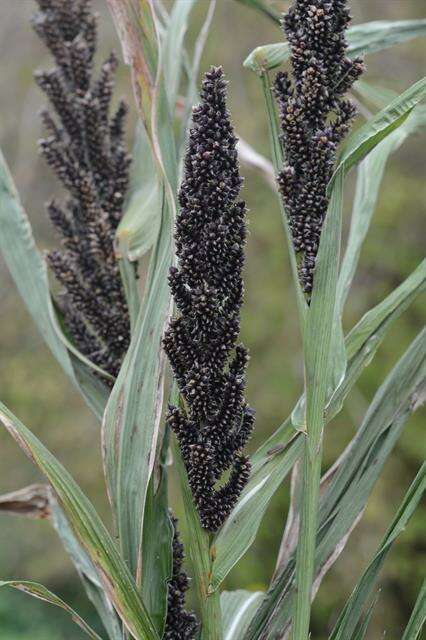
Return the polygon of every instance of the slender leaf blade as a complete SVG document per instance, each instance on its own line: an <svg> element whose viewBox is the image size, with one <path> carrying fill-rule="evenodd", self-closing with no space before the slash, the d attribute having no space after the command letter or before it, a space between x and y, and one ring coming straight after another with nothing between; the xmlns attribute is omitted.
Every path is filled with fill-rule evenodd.
<svg viewBox="0 0 426 640"><path fill-rule="evenodd" d="M328 569L332 566L329 561L338 545L341 553L348 535L359 519L384 465L401 433L408 418L419 405L419 394L424 387L426 379L426 329L418 335L377 392L370 410L366 415L356 437L348 446L341 458L338 467L320 501L319 520L317 535L315 566L316 575L315 592ZM276 577L252 621L245 640L265 640L277 634L282 634L289 628L294 594L294 571L295 561L294 556Z"/></svg>
<svg viewBox="0 0 426 640"><path fill-rule="evenodd" d="M100 397L105 398L106 387L92 375L91 368L103 372L81 355L65 337L60 327L51 298L49 287L46 265L35 243L30 223L21 203L19 196L3 155L0 149L0 248L13 279L22 298L40 333L56 359L66 373L81 392L90 407L99 418L101 414Z"/></svg>
<svg viewBox="0 0 426 640"><path fill-rule="evenodd" d="M395 21L375 21L353 26L348 29L347 36L349 48L348 53L351 58L361 55L373 53L390 47L396 44L407 41L417 37L426 35L426 18L417 20ZM290 58L290 51L287 41L256 47L244 61L244 66L258 73L278 67Z"/></svg>
<svg viewBox="0 0 426 640"><path fill-rule="evenodd" d="M212 587L216 589L254 541L261 522L271 499L301 454L301 441L297 440L290 443L287 448L275 455L271 455L269 460L252 475L238 502L225 523L212 542L212 554L214 558L211 581Z"/></svg>
<svg viewBox="0 0 426 640"><path fill-rule="evenodd" d="M402 640L417 640L420 636L420 634L426 622L426 579L425 579L420 590L418 597L403 636Z"/></svg>
<svg viewBox="0 0 426 640"><path fill-rule="evenodd" d="M426 122L426 117L421 113L418 117L416 108L406 122L393 132L365 157L359 166L356 190L351 219L350 229L346 248L339 275L338 292L339 305L342 312L358 263L362 246L370 226L371 220L375 209L384 172L389 156L399 148L409 135Z"/></svg>
<svg viewBox="0 0 426 640"><path fill-rule="evenodd" d="M77 539L87 553L96 569L99 580L108 595L126 627L136 640L158 640L155 628L143 603L135 583L114 542L90 502L67 471L36 437L0 402L0 420L30 460L39 468L49 481L68 520Z"/></svg>
<svg viewBox="0 0 426 640"><path fill-rule="evenodd" d="M84 621L78 613L74 610L64 601L41 584L29 581L9 580L11 581L0 581L0 587L8 587L16 589L43 601L63 609L70 615L75 623L93 640L101 640L100 636Z"/></svg>
<svg viewBox="0 0 426 640"><path fill-rule="evenodd" d="M226 591L221 593L221 608L222 612L224 640L242 640L252 618L264 595L262 592L252 592L240 590L230 592Z"/></svg>
<svg viewBox="0 0 426 640"><path fill-rule="evenodd" d="M359 162L387 136L404 123L414 108L426 96L426 76L410 87L366 123L354 132L348 139L339 160L338 165L328 186L330 192L337 175L348 172L352 166Z"/></svg>
<svg viewBox="0 0 426 640"><path fill-rule="evenodd" d="M419 503L426 489L426 463L424 463L410 487L395 517L383 539L375 555L362 576L346 604L330 636L330 640L344 640L353 634L358 624L365 606L371 596L379 573L390 550L397 537L401 534Z"/></svg>

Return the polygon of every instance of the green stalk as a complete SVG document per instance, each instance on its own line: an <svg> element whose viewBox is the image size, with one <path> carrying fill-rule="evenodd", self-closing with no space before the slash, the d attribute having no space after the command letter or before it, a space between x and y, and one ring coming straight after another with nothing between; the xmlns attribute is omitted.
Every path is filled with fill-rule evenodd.
<svg viewBox="0 0 426 640"><path fill-rule="evenodd" d="M281 171L284 161L283 151L281 146L279 129L274 99L271 88L271 81L267 71L263 71L260 76L261 80L267 114L269 137L273 164L276 175ZM299 281L297 261L287 215L281 198L279 197L279 203L286 239L294 285L296 290L296 296L302 335L303 336L307 310L307 303Z"/></svg>
<svg viewBox="0 0 426 640"><path fill-rule="evenodd" d="M308 415L307 420L311 433L305 437L302 466L301 494L300 529L296 558L296 574L295 578L297 587L296 593L292 633L293 640L304 640L308 638L309 632L311 601L311 592L314 573L315 548L319 499L319 490L321 474L322 446L322 434L323 422L320 415ZM319 430L319 435L311 432Z"/></svg>
<svg viewBox="0 0 426 640"><path fill-rule="evenodd" d="M201 626L201 640L222 640L223 636L220 602L220 595L218 590L213 590L211 586L211 574L212 560L210 548L210 536L200 525L198 513L193 502L191 490L188 483L186 471L175 438L173 444L174 459L180 482L189 534L189 551L192 562L194 574L193 576L200 608Z"/></svg>
<svg viewBox="0 0 426 640"><path fill-rule="evenodd" d="M304 345L306 403L306 428L303 457L300 525L296 561L296 595L293 617L292 640L306 640L309 635L309 628L311 604L311 593L314 571L320 478L321 474L322 442L325 423L325 408L332 378L333 359L332 358L334 321L340 250L343 176L341 172L337 177L328 209L322 232L316 265L314 286L311 303L307 316Z"/></svg>

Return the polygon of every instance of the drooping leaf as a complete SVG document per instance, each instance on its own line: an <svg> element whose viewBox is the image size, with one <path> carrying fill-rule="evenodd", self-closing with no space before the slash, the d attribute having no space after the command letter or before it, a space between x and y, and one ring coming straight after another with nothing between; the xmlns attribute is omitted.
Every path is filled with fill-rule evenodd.
<svg viewBox="0 0 426 640"><path fill-rule="evenodd" d="M302 444L300 439L292 440L275 455L271 454L267 463L254 468L249 482L229 517L212 542L212 554L214 558L211 579L212 588L216 589L254 541L261 522L271 499L301 454ZM290 425L289 434L294 437L295 433Z"/></svg>
<svg viewBox="0 0 426 640"><path fill-rule="evenodd" d="M31 581L23 581L12 580L8 581L0 581L0 587L10 587L23 592L36 598L65 610L72 618L75 623L93 640L101 640L100 636L65 602L42 585Z"/></svg>
<svg viewBox="0 0 426 640"><path fill-rule="evenodd" d="M420 636L422 630L426 622L426 579L425 579L420 590L413 610L403 636L402 640L417 640Z"/></svg>
<svg viewBox="0 0 426 640"><path fill-rule="evenodd" d="M426 259L424 259L408 278L407 278L380 303L365 314L349 333L346 339L346 349L348 358L353 358L370 339L373 343L372 336L377 343L377 334L378 330L382 330L393 316L395 312L401 313L411 301L413 296L416 296L424 290L426 285Z"/></svg>
<svg viewBox="0 0 426 640"><path fill-rule="evenodd" d="M286 420L275 432L255 453L251 459L253 467L249 482L236 506L224 526L218 533L213 542L217 557L213 564L212 582L216 587L252 544L270 500L287 475L302 451L302 435L296 432L290 420ZM426 287L425 265L424 261L397 289L363 317L346 338L348 364L344 380L330 399L326 408L326 421L328 422L341 410L344 401L364 369L371 361L390 328L397 319Z"/></svg>
<svg viewBox="0 0 426 640"><path fill-rule="evenodd" d="M330 192L337 175L348 172L350 168L364 159L368 153L393 131L402 125L406 120L414 108L426 96L426 76L410 87L351 135L347 140L335 171L328 187Z"/></svg>
<svg viewBox="0 0 426 640"><path fill-rule="evenodd" d="M164 440L157 474L152 475L148 489L144 522L142 557L143 578L142 583L142 597L155 624L160 638L163 634L167 612L168 581L171 579L173 562L172 551L173 530L168 507L167 459L169 440L168 435Z"/></svg>
<svg viewBox="0 0 426 640"><path fill-rule="evenodd" d="M135 324L130 346L106 408L103 427L104 465L110 499L113 507L122 552L139 586L143 581L142 544L146 496L155 461L162 406L164 375L164 355L161 348L161 339L171 308L167 278L172 259L172 228L176 207L177 166L174 135L161 65L160 46L157 29L158 17L150 0L141 0L137 5L130 0L123 2L108 0L122 44L125 58L131 68L135 97L150 146L161 194L160 224L157 239L152 251L144 299Z"/></svg>
<svg viewBox="0 0 426 640"><path fill-rule="evenodd" d="M48 485L38 484L34 484L19 490L7 493L0 496L0 513L12 515L18 515L34 519L44 519L49 518L51 514L50 499L50 493Z"/></svg>
<svg viewBox="0 0 426 640"><path fill-rule="evenodd" d="M223 625L223 640L242 640L252 618L264 595L262 592L252 592L240 590L230 592L225 591L220 595Z"/></svg>
<svg viewBox="0 0 426 640"><path fill-rule="evenodd" d="M315 564L316 579L314 584L315 592L330 565L330 558L337 558L336 547L341 553L348 534L359 519L384 465L402 431L404 424L420 402L419 394L426 382L426 330L420 333L394 368L378 391L355 438L347 447L320 501ZM255 640L273 637L275 633L283 634L289 627L294 591L294 572L295 560L293 556L275 579L258 610L244 640Z"/></svg>
<svg viewBox="0 0 426 640"><path fill-rule="evenodd" d="M380 571L395 541L405 528L411 516L421 500L426 489L426 463L424 463L406 494L402 503L394 519L384 537L377 551L345 605L330 636L330 640L344 640L354 633L362 615L363 610L369 602Z"/></svg>
<svg viewBox="0 0 426 640"><path fill-rule="evenodd" d="M164 71L164 79L167 96L171 113L173 114L175 109L182 73L184 54L184 39L188 26L188 22L189 16L197 0L186 0L186 2L182 2L175 0L170 15L162 46L162 64Z"/></svg>
<svg viewBox="0 0 426 640"><path fill-rule="evenodd" d="M49 505L51 513L50 520L66 551L70 557L77 572L78 573L88 597L96 609L110 640L122 640L123 634L122 626L109 597L102 584L99 578L96 567L83 547L77 539L67 518L50 487L49 488Z"/></svg>
<svg viewBox="0 0 426 640"><path fill-rule="evenodd" d="M340 310L342 312L358 263L362 246L370 226L371 220L375 210L379 192L386 164L390 154L397 150L407 137L419 127L426 123L426 115L423 109L416 108L402 125L393 132L374 149L370 153L359 166L356 190L352 213L350 230L345 253L339 275L338 295Z"/></svg>
<svg viewBox="0 0 426 640"><path fill-rule="evenodd" d="M110 599L124 624L135 640L158 640L158 635L141 598L135 583L115 544L92 505L67 471L47 449L4 405L0 403L0 420L30 460L39 468L49 481L72 529L74 535L85 551L96 569L97 578Z"/></svg>
<svg viewBox="0 0 426 640"><path fill-rule="evenodd" d="M32 519L47 519L51 521L65 549L69 555L79 575L88 596L94 605L108 633L110 640L122 640L122 630L116 614L99 580L95 567L87 554L79 543L74 535L65 515L54 496L53 492L49 485L37 484L0 496L0 513L20 516Z"/></svg>
<svg viewBox="0 0 426 640"><path fill-rule="evenodd" d="M426 34L426 18L417 20L395 21L375 21L353 26L348 29L347 35L349 47L349 57L355 57L361 55L373 53L390 47L394 45ZM289 46L285 41L273 44L260 46L253 50L244 62L244 66L258 73L276 68L289 59L290 53Z"/></svg>
<svg viewBox="0 0 426 640"><path fill-rule="evenodd" d="M64 371L82 393L89 405L99 417L98 402L101 384L104 388L102 393L107 392L103 384L91 373L91 369L101 370L91 363L70 344L61 330L52 301L49 288L46 265L35 243L30 223L20 201L19 196L3 155L0 150L0 248L12 277L27 308L43 338ZM84 379L84 390L80 386L80 372Z"/></svg>

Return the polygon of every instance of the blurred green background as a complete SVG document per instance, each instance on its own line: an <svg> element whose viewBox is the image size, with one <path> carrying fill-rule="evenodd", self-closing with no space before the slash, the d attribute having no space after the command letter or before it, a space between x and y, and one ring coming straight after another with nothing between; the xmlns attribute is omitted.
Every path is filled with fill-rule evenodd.
<svg viewBox="0 0 426 640"><path fill-rule="evenodd" d="M275 196L260 177L243 166L245 179L244 195L250 210L250 232L246 277L246 303L243 315L243 339L251 349L248 389L249 401L257 410L256 431L251 448L271 433L289 412L301 391L301 350L284 237ZM101 470L99 430L90 413L48 352L21 302L4 265L0 261L0 312L1 398L63 461L108 521L108 510ZM49 248L55 243L42 206L52 193L61 194L57 184L37 154L36 140L40 135L38 112L45 102L32 80L34 68L50 66L49 58L28 24L35 5L31 0L0 0L0 142L14 175L40 247ZM370 233L363 249L361 263L347 307L346 328L351 327L361 314L397 286L421 260L424 248L424 214L426 198L424 138L412 138L391 159ZM355 582L371 556L425 454L424 417L419 411L409 422L373 494L364 517L334 568L325 579L313 608L313 638L324 639ZM230 105L237 131L259 151L268 156L267 126L259 84L254 74L242 68L242 61L255 46L280 40L280 31L264 17L232 0L219 0L202 65L223 64L230 81ZM78 579L48 523L1 516L0 521L0 578L36 579L55 591L90 619L94 612L81 595ZM394 549L381 576L381 593L367 638L400 638L425 570L425 516L419 510ZM324 467L328 467L353 435L376 388L422 326L425 300L416 302L397 323L338 418L329 427L326 438ZM0 591L0 640L75 640L84 637L63 613L19 593ZM226 588L265 589L274 564L288 505L288 482L275 496L254 546L227 579ZM416 40L368 58L367 80L401 91L425 73L426 40ZM351 0L355 21L420 18L426 15L424 0ZM1 462L0 485L1 494L42 479L5 433L0 431ZM100 15L100 60L113 48L120 50L104 0L93 0ZM201 0L193 13L189 37L192 41L207 8L206 0ZM119 70L119 91L133 103L125 66ZM348 181L345 221L347 226L354 177ZM270 3L279 11L288 7L288 1ZM131 144L135 113L128 129Z"/></svg>

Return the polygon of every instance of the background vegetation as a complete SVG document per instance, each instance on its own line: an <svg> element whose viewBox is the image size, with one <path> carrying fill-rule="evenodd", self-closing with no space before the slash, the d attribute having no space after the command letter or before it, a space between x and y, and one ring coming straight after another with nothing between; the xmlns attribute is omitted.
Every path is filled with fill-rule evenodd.
<svg viewBox="0 0 426 640"><path fill-rule="evenodd" d="M248 389L249 403L257 409L257 423L253 446L271 432L291 409L301 390L301 352L284 237L275 197L260 177L243 167L246 183L244 195L250 209L250 232L246 277L246 302L243 319L243 339L251 350ZM108 512L100 467L99 435L89 412L51 356L34 327L2 262L0 262L0 386L4 402L31 428L67 466L104 516ZM40 247L49 248L54 242L42 204L59 187L36 152L40 126L37 114L44 100L32 80L33 69L51 64L28 23L35 6L30 0L2 0L0 7L0 141L29 214ZM358 274L348 305L347 326L401 282L423 258L426 185L424 178L424 139L412 138L390 161L372 228L365 244ZM313 613L313 631L329 627L375 548L425 454L424 413L418 412L409 422L373 494L365 516L343 554L322 585ZM231 0L219 0L202 67L222 63L230 81L230 104L238 133L264 154L268 153L267 127L258 80L240 65L255 45L280 40L280 32L265 18ZM76 600L79 581L48 523L0 517L0 577L34 578L47 585L90 618L90 606ZM415 599L425 567L424 513L417 512L386 563L381 582L382 590L368 637L377 639L385 629L389 638L399 638ZM353 434L374 391L422 325L422 300L418 300L398 321L342 412L327 431L324 465L328 466ZM77 640L81 635L61 613L14 592L0 592L0 638L10 640ZM288 493L288 483L275 496L254 547L227 578L225 588L264 588L271 572L284 523ZM425 44L422 39L370 57L366 79L401 92L424 73ZM423 0L352 0L355 22L377 19L405 19L426 17ZM40 479L5 431L0 434L1 460L0 494ZM101 51L120 49L103 0L93 0L101 16ZM121 92L132 102L126 69L122 67L119 76ZM205 0L201 0L193 15L194 28L201 19ZM288 7L288 2L272 2L279 11Z"/></svg>

